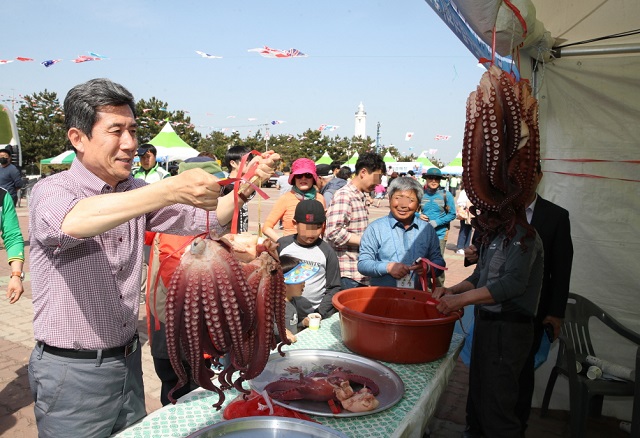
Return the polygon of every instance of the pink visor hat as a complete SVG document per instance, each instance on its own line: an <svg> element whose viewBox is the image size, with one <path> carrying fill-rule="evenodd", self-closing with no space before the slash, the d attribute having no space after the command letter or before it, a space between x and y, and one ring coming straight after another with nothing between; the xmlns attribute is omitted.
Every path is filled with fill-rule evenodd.
<svg viewBox="0 0 640 438"><path fill-rule="evenodd" d="M299 158L293 162L290 174L288 180L289 184L293 184L293 180L296 174L297 175L308 173L312 174L314 180L314 184L317 183L317 178L316 167L315 163L311 159L305 158Z"/></svg>

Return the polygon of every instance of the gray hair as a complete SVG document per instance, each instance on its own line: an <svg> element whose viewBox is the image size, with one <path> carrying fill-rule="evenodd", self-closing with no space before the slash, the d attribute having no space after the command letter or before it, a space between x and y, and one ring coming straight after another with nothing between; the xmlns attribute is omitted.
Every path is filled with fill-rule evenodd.
<svg viewBox="0 0 640 438"><path fill-rule="evenodd" d="M97 78L76 86L69 91L64 101L65 122L67 131L71 128L76 128L83 132L90 140L92 136L92 129L97 120L97 113L102 107L109 106L114 106L114 107L126 105L130 107L135 118L136 114L134 97L128 90L121 85L104 78Z"/></svg>
<svg viewBox="0 0 640 438"><path fill-rule="evenodd" d="M398 191L406 191L413 190L418 200L419 205L424 195L424 190L420 183L415 179L411 177L399 177L394 179L391 183L388 188L388 196L390 200L394 194Z"/></svg>

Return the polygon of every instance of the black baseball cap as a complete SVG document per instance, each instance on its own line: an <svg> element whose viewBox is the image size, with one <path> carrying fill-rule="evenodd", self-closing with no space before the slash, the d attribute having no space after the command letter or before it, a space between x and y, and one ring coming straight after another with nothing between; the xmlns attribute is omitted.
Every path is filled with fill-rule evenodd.
<svg viewBox="0 0 640 438"><path fill-rule="evenodd" d="M325 224L326 218L324 207L320 202L314 199L309 199L307 200L303 200L297 204L295 211L294 219L297 223L310 224Z"/></svg>
<svg viewBox="0 0 640 438"><path fill-rule="evenodd" d="M316 172L319 177L333 176L333 173L330 165L326 164L320 164L316 165Z"/></svg>
<svg viewBox="0 0 640 438"><path fill-rule="evenodd" d="M146 152L151 151L151 152L155 157L157 154L157 150L154 145L148 143L140 146L137 151L137 155L139 156L143 156Z"/></svg>

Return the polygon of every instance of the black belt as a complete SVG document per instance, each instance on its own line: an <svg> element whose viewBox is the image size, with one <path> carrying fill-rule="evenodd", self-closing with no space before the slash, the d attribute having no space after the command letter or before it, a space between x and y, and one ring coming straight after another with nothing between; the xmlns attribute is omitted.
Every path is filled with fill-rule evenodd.
<svg viewBox="0 0 640 438"><path fill-rule="evenodd" d="M476 316L481 320L490 321L501 321L517 323L533 323L533 317L521 313L513 312L492 312L481 309L478 311Z"/></svg>
<svg viewBox="0 0 640 438"><path fill-rule="evenodd" d="M126 357L130 355L136 351L138 347L138 335L136 334L132 340L125 346L99 350L81 350L60 348L48 345L41 342L38 343L43 345L43 351L57 356L75 359L96 359L98 356L98 352L102 351L102 358L108 358L121 356Z"/></svg>

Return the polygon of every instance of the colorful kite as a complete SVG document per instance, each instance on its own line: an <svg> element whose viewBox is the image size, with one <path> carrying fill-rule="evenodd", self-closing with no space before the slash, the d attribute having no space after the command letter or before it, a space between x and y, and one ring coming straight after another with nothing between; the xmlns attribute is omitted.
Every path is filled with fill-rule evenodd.
<svg viewBox="0 0 640 438"><path fill-rule="evenodd" d="M5 64L7 64L13 62L13 60L0 60L0 65Z"/></svg>
<svg viewBox="0 0 640 438"><path fill-rule="evenodd" d="M209 54L201 51L196 51L198 50L194 51L199 55L204 58L211 59L221 59L222 57Z"/></svg>
<svg viewBox="0 0 640 438"><path fill-rule="evenodd" d="M270 123L273 125L275 125L284 123L284 121L280 120L275 120Z"/></svg>
<svg viewBox="0 0 640 438"><path fill-rule="evenodd" d="M102 59L102 58L84 55L81 55L76 58L72 60L72 62L77 63L81 63L91 61L98 61Z"/></svg>
<svg viewBox="0 0 640 438"><path fill-rule="evenodd" d="M40 63L43 65L48 68L49 67L57 63L62 61L61 59L58 59L54 60L46 60Z"/></svg>
<svg viewBox="0 0 640 438"><path fill-rule="evenodd" d="M107 59L107 57L100 55L94 52L88 52L90 56L91 56L95 58L103 59Z"/></svg>
<svg viewBox="0 0 640 438"><path fill-rule="evenodd" d="M405 141L409 141L413 137L414 133L412 132L407 132L405 135Z"/></svg>
<svg viewBox="0 0 640 438"><path fill-rule="evenodd" d="M281 58L304 57L308 56L298 50L293 48L286 50L273 49L267 46L262 47L264 48L259 48L249 49L248 52L258 52L262 56L268 58Z"/></svg>
<svg viewBox="0 0 640 438"><path fill-rule="evenodd" d="M26 57L16 57L16 60L23 62L35 61L34 60L34 59Z"/></svg>
<svg viewBox="0 0 640 438"><path fill-rule="evenodd" d="M450 139L452 137L448 135L437 135L433 138L436 140L445 140L445 141Z"/></svg>
<svg viewBox="0 0 640 438"><path fill-rule="evenodd" d="M334 125L323 124L317 129L320 131L334 131L340 127L336 125Z"/></svg>

